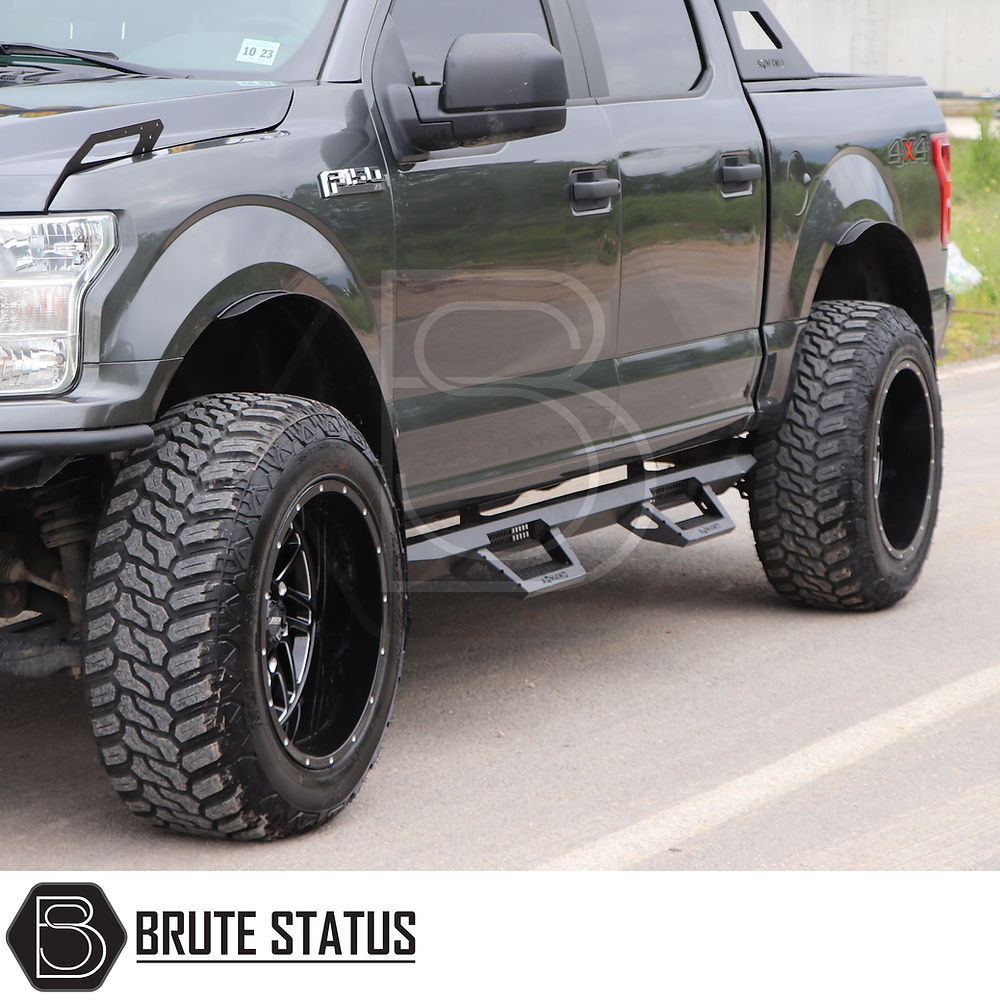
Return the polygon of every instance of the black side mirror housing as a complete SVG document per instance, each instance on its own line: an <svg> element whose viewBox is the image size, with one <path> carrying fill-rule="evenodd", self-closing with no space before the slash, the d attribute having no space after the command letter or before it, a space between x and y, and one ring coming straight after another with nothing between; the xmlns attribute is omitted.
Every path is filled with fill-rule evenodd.
<svg viewBox="0 0 1000 1000"><path fill-rule="evenodd" d="M565 128L568 87L563 58L556 49L536 34L467 34L456 39L446 59L442 86L392 87L389 91L390 114L412 150L421 155L436 150L498 143L557 132Z"/></svg>
<svg viewBox="0 0 1000 1000"><path fill-rule="evenodd" d="M554 107L565 106L569 94L563 58L558 51L537 34L470 34L459 37L453 44L446 59L441 99L441 108L448 113Z"/></svg>

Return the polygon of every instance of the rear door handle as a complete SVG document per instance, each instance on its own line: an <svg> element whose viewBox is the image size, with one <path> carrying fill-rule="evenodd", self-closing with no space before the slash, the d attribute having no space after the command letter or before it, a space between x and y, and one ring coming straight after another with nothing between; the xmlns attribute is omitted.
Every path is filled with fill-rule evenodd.
<svg viewBox="0 0 1000 1000"><path fill-rule="evenodd" d="M751 161L751 154L747 151L721 154L718 177L723 197L742 197L754 194L754 184L763 178L763 165Z"/></svg>
<svg viewBox="0 0 1000 1000"><path fill-rule="evenodd" d="M618 197L621 192L621 183L619 179L608 179L588 181L575 181L572 186L572 201L577 202L604 201Z"/></svg>
<svg viewBox="0 0 1000 1000"><path fill-rule="evenodd" d="M763 173L761 164L741 164L737 165L722 165L722 184L727 185L744 185L762 179Z"/></svg>

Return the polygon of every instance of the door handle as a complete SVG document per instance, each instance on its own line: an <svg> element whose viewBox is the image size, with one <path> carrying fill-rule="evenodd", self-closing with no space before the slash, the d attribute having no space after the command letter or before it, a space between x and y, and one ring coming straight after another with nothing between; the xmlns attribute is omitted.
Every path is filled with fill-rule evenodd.
<svg viewBox="0 0 1000 1000"><path fill-rule="evenodd" d="M603 166L588 168L579 168L572 171L570 176L569 195L574 215L606 214L611 212L612 200L621 196L622 186L619 179L608 177L608 168Z"/></svg>
<svg viewBox="0 0 1000 1000"><path fill-rule="evenodd" d="M763 165L751 161L751 154L747 151L722 154L717 175L723 197L740 197L749 196L754 193L754 184L763 178Z"/></svg>
<svg viewBox="0 0 1000 1000"><path fill-rule="evenodd" d="M577 202L583 202L604 201L618 197L621 192L621 180L608 178L601 180L579 181L574 182L572 186L572 201Z"/></svg>
<svg viewBox="0 0 1000 1000"><path fill-rule="evenodd" d="M738 164L730 165L724 164L722 168L722 184L727 185L744 185L762 179L763 173L761 164Z"/></svg>

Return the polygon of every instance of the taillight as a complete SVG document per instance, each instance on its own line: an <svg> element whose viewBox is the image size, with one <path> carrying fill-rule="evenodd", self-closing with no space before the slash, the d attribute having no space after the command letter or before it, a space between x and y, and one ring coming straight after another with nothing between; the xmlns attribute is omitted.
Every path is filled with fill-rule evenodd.
<svg viewBox="0 0 1000 1000"><path fill-rule="evenodd" d="M940 187L941 207L941 242L944 247L949 246L951 222L952 185L951 172L951 150L949 137L947 133L932 136L933 161Z"/></svg>

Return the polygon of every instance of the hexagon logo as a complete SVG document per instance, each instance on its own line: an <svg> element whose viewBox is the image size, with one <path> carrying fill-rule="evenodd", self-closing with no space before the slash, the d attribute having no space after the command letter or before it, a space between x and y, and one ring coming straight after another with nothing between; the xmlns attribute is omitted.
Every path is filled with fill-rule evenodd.
<svg viewBox="0 0 1000 1000"><path fill-rule="evenodd" d="M8 945L34 988L43 992L93 991L99 989L123 949L127 939L125 930L102 890L94 884L47 884L36 885L21 907L7 933Z"/></svg>

